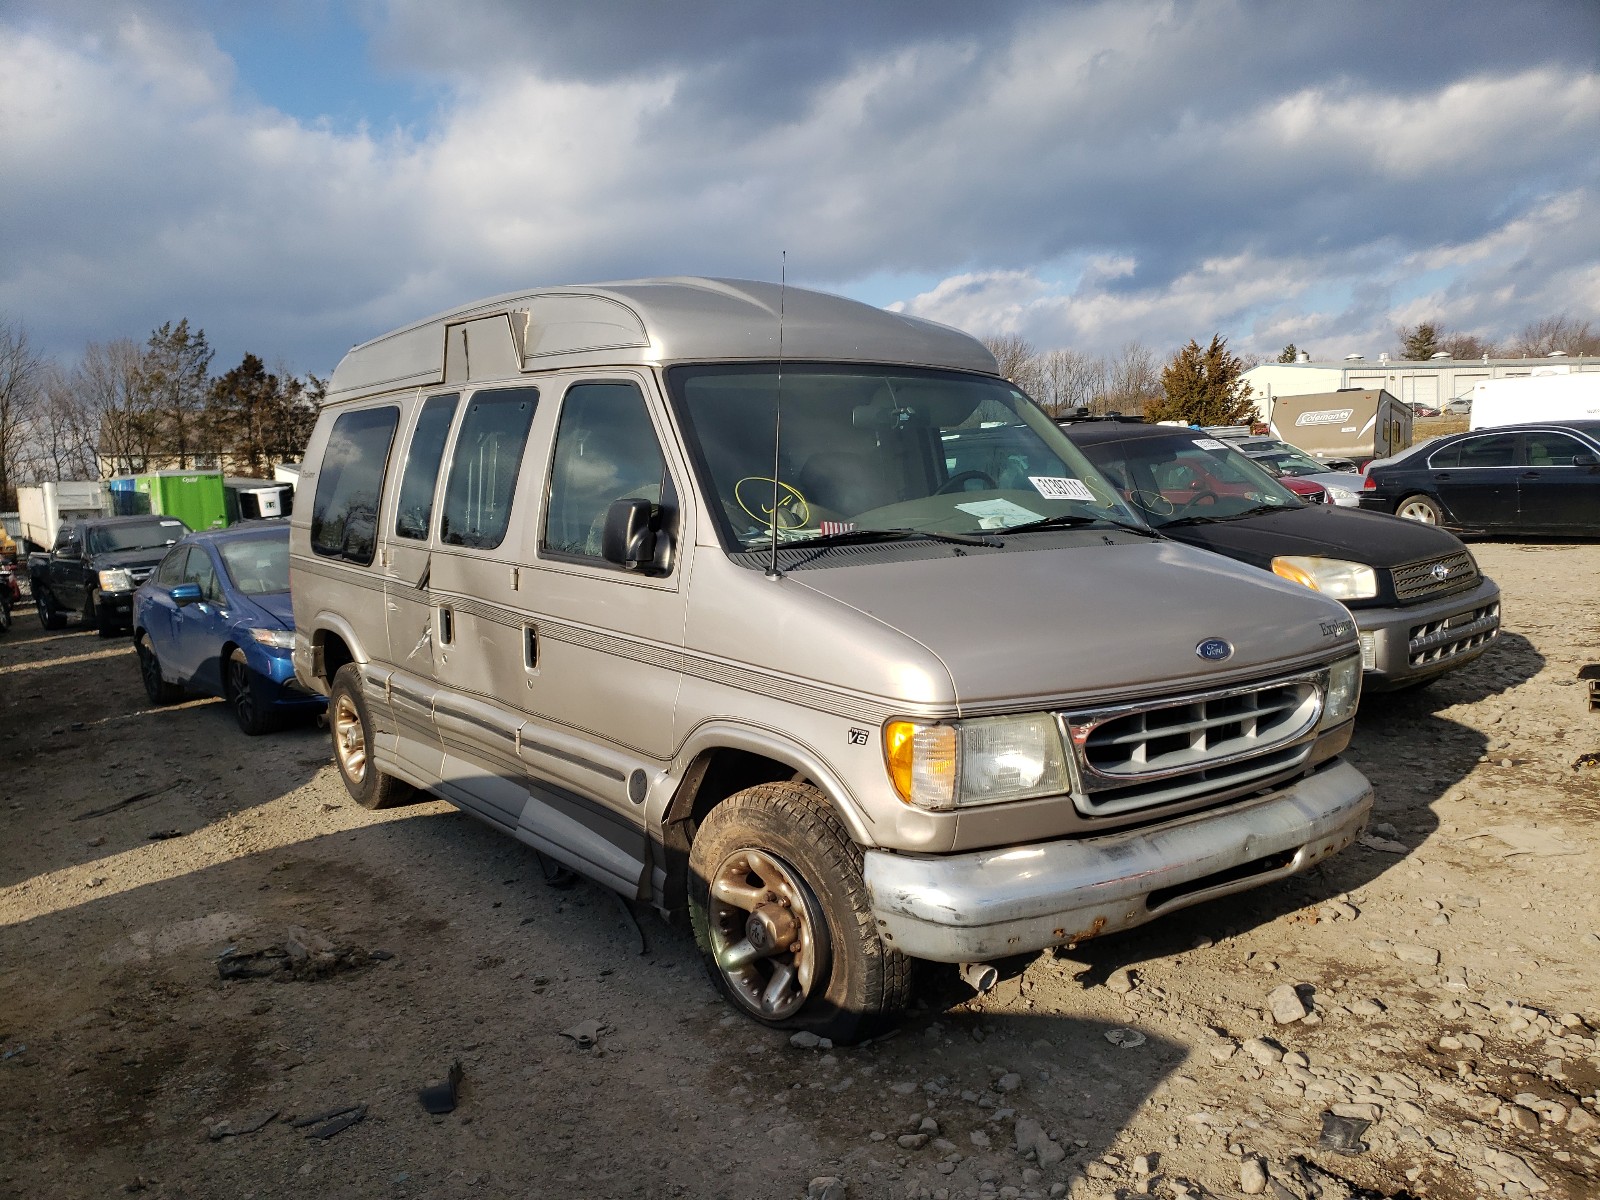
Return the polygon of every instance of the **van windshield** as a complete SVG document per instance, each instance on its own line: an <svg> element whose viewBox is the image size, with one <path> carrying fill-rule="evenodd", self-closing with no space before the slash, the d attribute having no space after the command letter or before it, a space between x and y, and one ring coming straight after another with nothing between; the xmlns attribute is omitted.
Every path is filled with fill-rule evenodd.
<svg viewBox="0 0 1600 1200"><path fill-rule="evenodd" d="M1051 525L1139 524L1139 519L1081 453L1026 395L1001 380L952 372L830 364L783 364L774 480L775 419L779 408L780 369L776 363L672 367L667 380L707 494L720 502L713 506L730 551L764 545L776 534L788 546L843 536L866 539L875 532L935 536L964 536Z"/></svg>

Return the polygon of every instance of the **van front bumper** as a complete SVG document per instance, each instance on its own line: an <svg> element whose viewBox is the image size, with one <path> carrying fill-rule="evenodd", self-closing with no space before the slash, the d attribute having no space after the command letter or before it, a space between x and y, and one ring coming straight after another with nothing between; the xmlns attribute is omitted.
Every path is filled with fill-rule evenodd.
<svg viewBox="0 0 1600 1200"><path fill-rule="evenodd" d="M1486 577L1473 590L1426 604L1376 609L1351 609L1360 635L1364 669L1363 690L1377 692L1418 683L1465 664L1480 656L1499 633L1501 591L1494 581Z"/></svg>
<svg viewBox="0 0 1600 1200"><path fill-rule="evenodd" d="M971 962L1069 944L1137 925L1189 905L1299 873L1349 845L1366 826L1373 802L1372 786L1354 766L1338 761L1267 795L1146 829L953 855L919 857L870 849L865 855L864 872L880 937L889 945L913 957L943 962Z"/></svg>

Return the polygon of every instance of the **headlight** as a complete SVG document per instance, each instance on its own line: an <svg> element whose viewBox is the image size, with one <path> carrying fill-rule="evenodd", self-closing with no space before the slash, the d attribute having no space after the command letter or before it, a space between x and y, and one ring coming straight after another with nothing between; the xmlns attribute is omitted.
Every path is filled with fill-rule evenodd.
<svg viewBox="0 0 1600 1200"><path fill-rule="evenodd" d="M1272 569L1275 574L1341 600L1373 598L1377 595L1377 577L1373 568L1361 563L1314 556L1280 556L1272 559Z"/></svg>
<svg viewBox="0 0 1600 1200"><path fill-rule="evenodd" d="M255 640L265 645L280 649L292 649L294 644L294 631L277 629L253 628L250 631Z"/></svg>
<svg viewBox="0 0 1600 1200"><path fill-rule="evenodd" d="M1335 486L1328 486L1327 490L1332 504L1343 506L1351 506L1357 502L1357 497L1355 491Z"/></svg>
<svg viewBox="0 0 1600 1200"><path fill-rule="evenodd" d="M1322 719L1319 724L1319 729L1325 729L1342 723L1354 715L1359 700L1363 667L1361 655L1357 653L1335 663L1329 668Z"/></svg>
<svg viewBox="0 0 1600 1200"><path fill-rule="evenodd" d="M98 572L98 580L100 589L106 591L131 591L135 586L129 569L103 569Z"/></svg>
<svg viewBox="0 0 1600 1200"><path fill-rule="evenodd" d="M891 781L902 800L918 807L936 811L1064 793L1070 789L1070 778L1060 731L1054 716L1039 713L925 725L910 721L892 721L884 728L885 750Z"/></svg>

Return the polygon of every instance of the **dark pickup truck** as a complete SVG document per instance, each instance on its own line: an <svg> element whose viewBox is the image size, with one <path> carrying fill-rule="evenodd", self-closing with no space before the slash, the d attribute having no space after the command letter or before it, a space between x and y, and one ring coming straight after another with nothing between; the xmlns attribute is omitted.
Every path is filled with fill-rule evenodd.
<svg viewBox="0 0 1600 1200"><path fill-rule="evenodd" d="M62 524L52 550L29 555L28 565L32 591L40 620L47 630L65 627L69 613L80 613L86 626L96 628L103 638L132 628L132 599L135 589L145 580L175 542L189 531L183 521L172 517L134 516L69 520Z"/></svg>

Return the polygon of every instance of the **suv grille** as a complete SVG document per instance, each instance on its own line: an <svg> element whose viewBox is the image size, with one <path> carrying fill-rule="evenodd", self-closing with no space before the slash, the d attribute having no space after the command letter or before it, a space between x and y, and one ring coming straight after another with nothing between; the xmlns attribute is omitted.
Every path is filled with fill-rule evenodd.
<svg viewBox="0 0 1600 1200"><path fill-rule="evenodd" d="M1079 807L1089 815L1109 815L1236 788L1293 769L1305 759L1322 706L1321 672L1254 685L1063 715L1076 756L1082 783Z"/></svg>
<svg viewBox="0 0 1600 1200"><path fill-rule="evenodd" d="M1460 590L1477 584L1479 576L1475 563L1467 550L1428 559L1394 568L1391 572L1396 598L1403 603L1434 595Z"/></svg>

